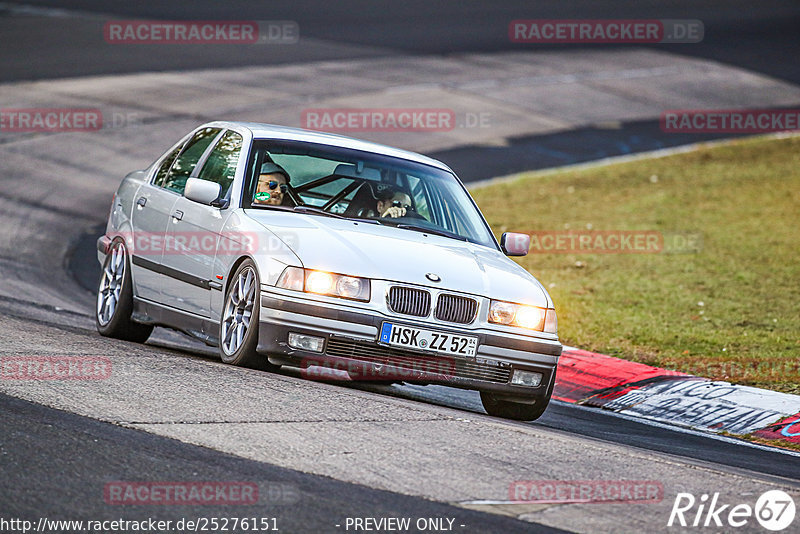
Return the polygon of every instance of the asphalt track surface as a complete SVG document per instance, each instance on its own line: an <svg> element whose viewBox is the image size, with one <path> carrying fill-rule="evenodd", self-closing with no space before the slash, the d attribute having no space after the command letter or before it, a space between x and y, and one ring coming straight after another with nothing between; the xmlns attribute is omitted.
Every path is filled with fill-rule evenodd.
<svg viewBox="0 0 800 534"><path fill-rule="evenodd" d="M361 517L367 509L371 517L415 517L450 518L461 532L490 532L497 529L507 532L549 532L558 530L436 502L368 488L248 460L134 430L122 428L6 396L0 394L0 423L3 429L3 463L17 468L5 468L0 487L3 495L18 498L2 500L2 517L39 517L44 511L50 519L83 517L99 520L156 518L161 521L201 517L257 517L276 518L278 527L282 532L332 532L336 525L344 525L347 517ZM232 506L164 506L151 516L144 507L108 506L98 495L106 483L122 475L123 480L138 480L147 472L157 473L162 481L201 480L256 481L261 495L268 495L266 504Z"/></svg>
<svg viewBox="0 0 800 534"><path fill-rule="evenodd" d="M698 7L693 2L610 12L596 3L575 4L569 12L541 5L531 14L530 3L505 3L500 7L484 3L405 3L386 12L342 3L333 11L299 1L287 6L227 3L225 18L292 19L312 42L308 48L285 48L265 54L231 48L174 55L153 55L150 50L123 50L124 57L100 53L88 30L97 27L96 19L62 20L52 15L16 23L12 35L4 25L3 40L14 44L0 49L3 81L139 71L228 67L412 53L425 54L505 50L511 45L502 37L511 18L693 18L705 20L707 40L703 45L679 50L751 69L794 82L800 79L795 53L798 48L798 11L790 4L711 3ZM286 531L332 531L331 527L346 516L374 516L455 517L469 527L464 531L545 531L545 527L349 483L247 459L0 395L0 457L4 475L0 484L0 515L36 517L52 510L52 517L82 517L94 519L147 516L149 511L108 509L96 493L110 477L163 480L257 479L300 488L301 500L266 511L280 516ZM795 457L691 432L670 429L555 402L543 418L528 425L566 435L584 436L644 453L655 452L693 467L786 484L800 479L800 461ZM531 136L514 140L507 148L459 147L434 153L456 168L465 180L676 145L710 137L662 138L652 135L652 124L627 123L612 129L591 127L566 133ZM220 18L213 2L194 2L190 16L185 8L165 3L70 2L69 8L118 17L192 19ZM342 387L368 394L408 400L420 406L453 408L467 415L482 413L475 394L441 388L365 386ZM98 270L94 259L92 234L86 234L63 260L81 284L92 287ZM38 316L29 305L11 300L3 301L4 315L90 336L90 323L82 315L73 326ZM175 335L168 344L150 345L153 351L175 361L213 360L213 353ZM164 519L229 510L175 508L150 514ZM45 301L37 304L43 316L53 311ZM59 2L33 2L25 4L61 7ZM36 61L21 60L20 47ZM68 288L65 297L83 290Z"/></svg>
<svg viewBox="0 0 800 534"><path fill-rule="evenodd" d="M266 65L328 59L380 56L402 53L437 54L518 50L526 46L508 42L508 22L517 19L702 19L706 31L703 42L695 44L653 45L659 49L719 61L795 82L800 81L800 65L796 60L800 42L800 13L796 2L773 0L757 2L742 0L618 2L583 0L573 2L512 0L500 2L473 0L410 1L378 3L367 0L345 0L331 3L300 0L289 2L252 2L241 0L225 2L223 11L216 0L202 0L189 3L148 1L136 2L94 0L32 0L18 3L26 6L83 11L89 18L68 21L55 15L50 21L24 20L5 30L0 62L4 65L0 77L2 81L131 72ZM166 54L151 46L127 47L109 54L97 29L113 18L181 20L290 20L299 23L301 38L310 41L307 47L270 47L266 50L250 47L207 47L202 50L172 50Z"/></svg>

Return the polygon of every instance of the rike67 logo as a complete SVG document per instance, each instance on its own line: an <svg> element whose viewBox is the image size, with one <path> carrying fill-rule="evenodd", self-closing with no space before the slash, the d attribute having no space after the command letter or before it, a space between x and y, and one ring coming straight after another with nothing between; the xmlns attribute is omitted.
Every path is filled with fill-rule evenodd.
<svg viewBox="0 0 800 534"><path fill-rule="evenodd" d="M754 507L744 503L734 505L730 504L723 504L719 502L719 493L715 493L709 498L709 494L702 494L698 500L690 493L678 493L675 500L667 525L670 527L674 525L684 527L729 527L738 528L749 524L753 518L765 529L772 531L783 531L793 523L796 511L795 503L792 497L784 491L778 490L771 490L762 494L757 500Z"/></svg>

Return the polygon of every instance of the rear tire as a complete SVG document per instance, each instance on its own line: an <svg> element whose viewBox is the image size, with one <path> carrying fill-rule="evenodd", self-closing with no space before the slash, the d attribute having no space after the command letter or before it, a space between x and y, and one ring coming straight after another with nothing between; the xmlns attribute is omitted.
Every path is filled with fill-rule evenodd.
<svg viewBox="0 0 800 534"><path fill-rule="evenodd" d="M266 356L258 354L256 350L258 341L260 298L260 282L254 262L248 258L238 268L232 278L225 296L223 311L220 321L219 350L222 361L232 365L275 371L281 367L269 363Z"/></svg>
<svg viewBox="0 0 800 534"><path fill-rule="evenodd" d="M130 270L130 264L127 249L123 241L118 239L112 242L105 260L99 283L95 315L97 331L103 336L139 343L143 343L150 337L154 326L135 322L131 318L133 307L133 285Z"/></svg>

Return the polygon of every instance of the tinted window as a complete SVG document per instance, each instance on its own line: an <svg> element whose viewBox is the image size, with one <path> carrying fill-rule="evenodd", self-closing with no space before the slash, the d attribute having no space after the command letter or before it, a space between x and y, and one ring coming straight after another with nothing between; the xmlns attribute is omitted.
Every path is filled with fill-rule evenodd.
<svg viewBox="0 0 800 534"><path fill-rule="evenodd" d="M205 180L212 181L220 184L222 197L227 197L229 189L234 177L243 142L242 136L234 131L227 131L222 137L210 154L201 171L199 178Z"/></svg>
<svg viewBox="0 0 800 534"><path fill-rule="evenodd" d="M184 149L173 165L163 185L164 188L170 189L182 194L187 180L196 166L200 158L219 132L220 128L204 128L196 133L187 144Z"/></svg>
<svg viewBox="0 0 800 534"><path fill-rule="evenodd" d="M179 153L183 145L180 145L169 153L163 161L158 170L154 178L153 183L159 187L163 187L169 171L172 164Z"/></svg>

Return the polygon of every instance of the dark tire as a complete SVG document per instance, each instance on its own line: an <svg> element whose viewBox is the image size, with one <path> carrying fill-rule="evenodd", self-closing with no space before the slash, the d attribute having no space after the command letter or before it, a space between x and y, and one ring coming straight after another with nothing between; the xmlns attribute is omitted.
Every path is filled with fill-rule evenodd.
<svg viewBox="0 0 800 534"><path fill-rule="evenodd" d="M281 367L269 363L267 357L256 352L258 342L260 297L260 282L254 262L247 258L238 268L232 278L225 295L223 310L220 318L219 347L220 356L223 362L233 365L273 371L277 370Z"/></svg>
<svg viewBox="0 0 800 534"><path fill-rule="evenodd" d="M133 289L128 252L123 240L114 240L111 245L105 260L98 285L98 292L95 311L96 326L99 333L104 336L133 342L142 343L148 339L153 330L153 326L135 322L131 318L133 307Z"/></svg>

